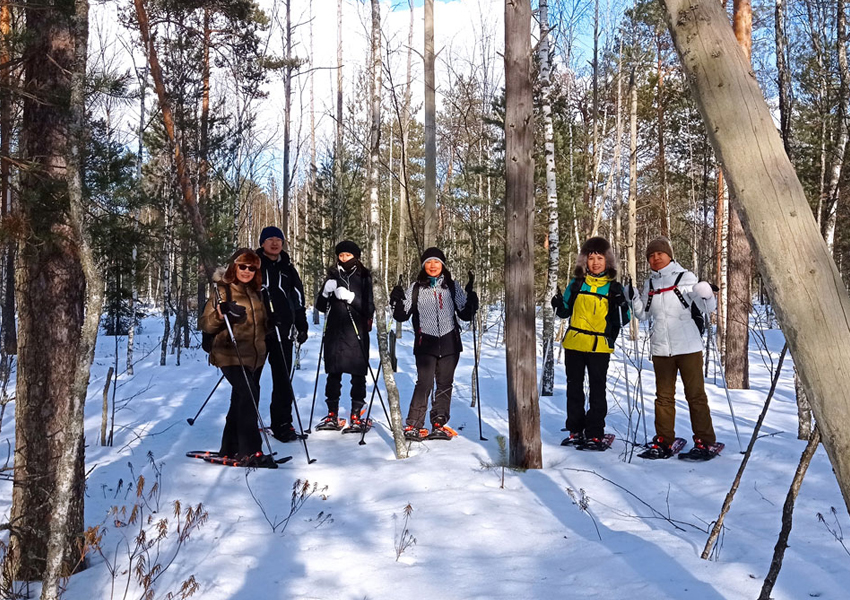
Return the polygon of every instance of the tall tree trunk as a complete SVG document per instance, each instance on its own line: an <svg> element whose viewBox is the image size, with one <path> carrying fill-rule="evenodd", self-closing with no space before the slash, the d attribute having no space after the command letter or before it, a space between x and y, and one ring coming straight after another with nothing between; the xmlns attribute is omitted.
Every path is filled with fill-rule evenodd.
<svg viewBox="0 0 850 600"><path fill-rule="evenodd" d="M286 65L284 69L284 128L283 151L282 224L281 228L285 235L284 248L288 245L292 236L289 228L290 214L290 189L292 184L291 179L290 154L291 132L291 91L293 72L292 39L291 10L291 0L284 0L285 13L284 36L284 52Z"/></svg>
<svg viewBox="0 0 850 600"><path fill-rule="evenodd" d="M717 284L719 288L717 296L717 320L716 343L718 352L721 356L721 360L725 360L726 320L727 311L728 271L728 197L722 167L719 163L716 167L717 180L715 218L715 247Z"/></svg>
<svg viewBox="0 0 850 600"><path fill-rule="evenodd" d="M630 107L630 138L629 171L628 223L627 252L627 270L629 278L634 284L637 280L637 168L637 115L638 107L637 88L635 80L635 72L634 67L630 75L629 85ZM633 339L638 335L637 319L631 319L630 332Z"/></svg>
<svg viewBox="0 0 850 600"><path fill-rule="evenodd" d="M185 158L181 145L176 136L172 110L165 87L164 79L155 45L151 36L150 24L143 0L134 0L135 11L140 33L145 49L160 107L164 127L171 146L186 213L193 231L207 279L211 281L215 270L214 259L210 250L205 225L198 204L193 186L186 167Z"/></svg>
<svg viewBox="0 0 850 600"><path fill-rule="evenodd" d="M381 121L381 93L382 75L380 9L380 0L371 0L371 36L372 58L370 84L370 109L371 117L370 140L370 153L368 169L368 185L370 197L370 220L369 237L373 274L376 275L373 288L376 313L377 335L379 353L389 404L391 422L397 458L408 458L407 444L404 438L398 388L395 382L388 348L386 311L387 303L384 283L381 279L381 269L377 268L381 263L379 180Z"/></svg>
<svg viewBox="0 0 850 600"><path fill-rule="evenodd" d="M84 528L83 495L84 482L82 440L79 430L82 406L77 390L86 279L80 264L80 246L71 215L66 178L69 116L67 107L50 99L69 97L75 61L74 3L65 3L58 6L27 6L25 12L28 37L23 58L25 77L21 148L29 167L21 176L20 206L29 230L21 243L16 273L20 339L16 397L16 434L11 520L16 525L9 538L13 578L20 580L41 580L47 566L48 547L56 558L57 544L63 545L61 573L70 573L80 559L77 542ZM60 460L74 457L64 452L77 445L75 463L60 473ZM49 537L53 527L61 527L64 535ZM59 499L58 491L71 492Z"/></svg>
<svg viewBox="0 0 850 600"><path fill-rule="evenodd" d="M334 189L333 202L334 208L332 212L334 216L332 225L333 229L332 245L341 240L343 233L343 220L339 208L341 201L343 169L343 0L338 0L337 7L337 86L334 161ZM323 275L323 267L317 275L321 279Z"/></svg>
<svg viewBox="0 0 850 600"><path fill-rule="evenodd" d="M749 389L749 367L748 352L749 330L749 315L751 311L752 252L739 216L739 206L734 194L730 194L729 227L729 237L728 296L725 338L725 373L727 386L732 389ZM752 46L752 11L751 0L734 0L733 9L733 28L737 42L749 60Z"/></svg>
<svg viewBox="0 0 850 600"><path fill-rule="evenodd" d="M850 433L845 425L850 417L850 390L847 386L850 369L850 299L831 254L819 232L804 191L787 156L768 107L743 52L739 48L720 3L691 0L664 0L666 18L687 79L716 154L721 160L732 191L738 199L743 222L759 261L759 269L774 300L777 316L798 368L846 504L850 508ZM805 280L825 282L814 295L798 282ZM824 352L824 339L832 340L828 352Z"/></svg>
<svg viewBox="0 0 850 600"><path fill-rule="evenodd" d="M670 223L669 200L669 187L667 174L665 148L664 125L665 121L664 78L664 67L662 61L662 38L660 34L656 36L657 64L657 86L656 107L659 173L661 185L661 220L661 235L670 238L672 234Z"/></svg>
<svg viewBox="0 0 850 600"><path fill-rule="evenodd" d="M408 34L408 45L404 99L400 122L401 148L401 156L399 164L400 193L399 200L399 223L397 243L397 277L402 277L407 271L407 266L405 262L405 251L407 243L407 234L406 217L410 210L408 190L409 180L407 176L407 167L409 152L409 140L412 70L412 58L414 27L414 13L413 0L408 0L408 9L410 13L410 18ZM401 340L403 331L402 322L397 322L396 331L396 338Z"/></svg>
<svg viewBox="0 0 850 600"><path fill-rule="evenodd" d="M51 509L51 520L41 600L59 600L64 590L60 582L80 559L81 511L84 500L84 409L104 297L103 277L95 258L85 220L82 162L85 148L86 132L86 115L85 106L89 0L76 0L73 23L74 45L74 62L71 75L70 118L68 134L66 179L68 187L70 224L76 238L85 281L85 314L77 350L68 421L62 454L57 466L56 488Z"/></svg>
<svg viewBox="0 0 850 600"><path fill-rule="evenodd" d="M791 146L792 88L791 75L786 54L787 40L785 29L785 0L775 0L775 8L774 17L777 77L780 118L780 130L786 152L793 162Z"/></svg>
<svg viewBox="0 0 850 600"><path fill-rule="evenodd" d="M506 185L505 202L505 334L508 410L510 437L509 445L511 465L525 468L542 468L540 424L536 375L536 338L535 323L533 214L534 210L533 113L530 30L531 14L530 0L505 0L505 144Z"/></svg>
<svg viewBox="0 0 850 600"><path fill-rule="evenodd" d="M5 65L0 71L0 214L4 220L11 215L13 211L10 160L11 137L12 133L11 70L11 54L10 49L12 30L12 14L9 0L1 0L0 5L0 65ZM3 245L3 304L0 319L0 342L6 355L13 355L17 353L17 334L15 320L15 241L10 241Z"/></svg>
<svg viewBox="0 0 850 600"><path fill-rule="evenodd" d="M542 102L542 109L544 124L544 148L546 163L546 179L548 222L548 260L547 279L542 307L543 315L543 355L544 359L541 392L542 396L552 396L554 387L554 313L549 299L555 294L558 281L559 267L559 219L555 157L554 130L552 117L549 45L548 0L540 0L539 6L540 32L539 55Z"/></svg>
<svg viewBox="0 0 850 600"><path fill-rule="evenodd" d="M434 0L424 0L424 16L425 20L424 33L424 90L425 168L424 199L424 247L430 247L436 245L437 224L436 205L436 122L435 89L434 24L433 20Z"/></svg>
<svg viewBox="0 0 850 600"><path fill-rule="evenodd" d="M848 104L850 104L850 71L848 71L845 0L836 0L836 33L837 55L839 70L839 82L836 143L832 153L832 160L829 170L829 181L825 191L826 203L825 236L828 247L835 253L835 236L837 216L839 211L840 193L839 186L847 144L850 137L848 127Z"/></svg>

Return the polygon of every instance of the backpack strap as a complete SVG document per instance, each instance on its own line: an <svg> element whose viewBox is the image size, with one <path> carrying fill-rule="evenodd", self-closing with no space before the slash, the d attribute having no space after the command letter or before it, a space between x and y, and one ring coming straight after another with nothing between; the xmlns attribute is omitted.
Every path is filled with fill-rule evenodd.
<svg viewBox="0 0 850 600"><path fill-rule="evenodd" d="M684 298L678 287L680 281L684 274L684 272L680 272L676 278L672 286L655 290L653 284L652 279L649 280L649 289L647 303L643 311L648 311L651 305L654 296L663 293L673 291L682 304L684 308L689 308L690 306Z"/></svg>

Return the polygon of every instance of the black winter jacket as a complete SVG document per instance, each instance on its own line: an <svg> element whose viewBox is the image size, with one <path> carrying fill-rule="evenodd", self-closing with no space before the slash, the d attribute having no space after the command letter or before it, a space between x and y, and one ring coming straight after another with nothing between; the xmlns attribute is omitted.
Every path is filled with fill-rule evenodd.
<svg viewBox="0 0 850 600"><path fill-rule="evenodd" d="M327 277L321 287L322 291L328 280L334 279L339 287L347 288L356 295L350 305L332 294L327 298L320 292L316 302L316 308L321 312L328 312L324 340L325 369L327 373L347 373L357 375L366 375L369 367L363 357L369 354L369 333L375 309L373 298L373 287L371 273L359 262L349 273L334 265L328 270ZM363 342L362 350L352 323L352 317Z"/></svg>
<svg viewBox="0 0 850 600"><path fill-rule="evenodd" d="M306 317L305 299L302 281L287 252L281 252L277 261L273 261L266 256L261 248L256 251L261 259L261 264L263 285L266 291L263 295L264 300L271 325L278 325L282 338L289 337L291 326L294 324L299 332L305 332L309 329ZM273 328L270 335L274 335Z"/></svg>

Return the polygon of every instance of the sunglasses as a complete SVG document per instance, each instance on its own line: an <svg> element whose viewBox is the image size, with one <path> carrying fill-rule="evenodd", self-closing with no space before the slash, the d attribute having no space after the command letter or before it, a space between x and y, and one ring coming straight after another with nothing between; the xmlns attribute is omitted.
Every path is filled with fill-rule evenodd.
<svg viewBox="0 0 850 600"><path fill-rule="evenodd" d="M244 264L238 263L240 264L237 264L238 269L243 271L247 270L253 273L257 271L258 269L257 267L253 265Z"/></svg>

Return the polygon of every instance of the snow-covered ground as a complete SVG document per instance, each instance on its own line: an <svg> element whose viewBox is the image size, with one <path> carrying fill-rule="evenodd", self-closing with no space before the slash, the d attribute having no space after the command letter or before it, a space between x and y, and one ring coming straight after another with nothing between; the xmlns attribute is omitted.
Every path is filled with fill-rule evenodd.
<svg viewBox="0 0 850 600"><path fill-rule="evenodd" d="M275 451L295 458L277 470L250 471L213 465L184 457L186 450L218 448L230 388L223 382L193 427L188 424L220 376L199 348L184 353L180 367L170 355L166 367L159 366L160 322L151 317L137 337L135 376L118 378L115 446L99 446L102 393L106 373L114 358L114 338L101 337L92 371L87 419L87 526L100 526L102 554L93 552L88 569L70 578L65 597L72 600L142 597L135 580L137 568L168 567L156 577L154 599L179 590L182 582L193 576L203 600L242 599L548 598L729 599L757 597L772 556L785 495L805 443L797 440L791 360L787 360L759 441L731 509L716 560L700 560L700 553L742 458L723 388L710 374L707 386L718 439L727 443L722 456L708 463L626 460L628 414L621 348L610 362L608 430L617 434L613 449L601 454L560 447L565 414L565 380L562 363L557 365L555 396L540 399L544 469L520 473L507 471L504 489L500 488L500 470L481 466L499 461L498 435L508 436L504 351L496 325L485 334L481 366L483 433L488 441L479 440L477 414L471 406L472 337L464 333L465 350L458 368L450 423L461 435L452 441L413 444L409 460L395 460L392 439L377 399L373 415L377 424L360 447L357 436L315 431L307 443L315 463L308 466L301 443L271 442ZM802 486L785 563L772 597L778 599L845 599L850 588L850 555L817 516L822 513L831 529L848 528L848 516L824 450L818 450ZM750 356L752 391L731 391L742 442L746 446L770 384L769 360L753 338ZM321 326L313 326L294 383L305 428L309 419ZM408 328L400 341L398 383L405 415L416 377ZM642 360L648 435L652 432L654 381L650 361ZM180 531L185 532L186 508L202 504L208 520L180 537L174 502L180 501ZM315 490L285 525L297 481ZM680 385L676 434L691 440L686 406ZM140 555L139 531L152 541L163 518L168 535ZM396 556L407 506L413 507L406 526L415 542ZM783 340L780 330L764 331L775 365ZM0 511L8 515L13 484L0 481ZM11 405L2 424L2 438L14 441L14 417ZM266 371L262 383L263 418L267 419L271 377ZM313 426L324 413L322 375ZM135 486L144 477L143 499L138 499ZM348 409L346 376L343 389L343 411ZM629 382L636 384L635 367L628 365ZM141 507L141 518L132 519L133 505ZM644 443L643 423L637 427L639 443ZM372 365L377 368L377 351L373 342ZM586 511L575 503L585 497Z"/></svg>

